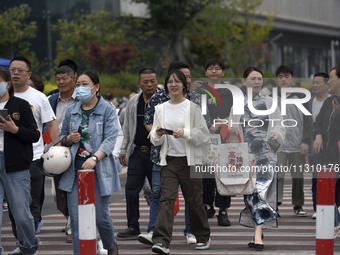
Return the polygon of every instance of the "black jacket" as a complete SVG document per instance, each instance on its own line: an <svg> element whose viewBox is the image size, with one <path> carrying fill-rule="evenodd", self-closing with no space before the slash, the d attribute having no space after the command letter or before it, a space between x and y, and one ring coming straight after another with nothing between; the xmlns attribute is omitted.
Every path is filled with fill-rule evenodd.
<svg viewBox="0 0 340 255"><path fill-rule="evenodd" d="M323 139L323 150L321 151L321 155L323 163L329 163L336 164L340 163L338 147L337 144L340 139L340 114L335 111L332 107L332 102L335 96L331 96L325 100L321 109L316 119L314 126L314 135L321 134Z"/></svg>
<svg viewBox="0 0 340 255"><path fill-rule="evenodd" d="M28 102L22 99L12 96L11 95L4 108L8 109L8 113L14 122L19 128L17 135L9 132L4 132L4 158L5 170L8 174L8 172L16 172L28 169L31 163L33 156L33 152L32 143L37 142L39 139L40 134L37 127L31 108Z"/></svg>

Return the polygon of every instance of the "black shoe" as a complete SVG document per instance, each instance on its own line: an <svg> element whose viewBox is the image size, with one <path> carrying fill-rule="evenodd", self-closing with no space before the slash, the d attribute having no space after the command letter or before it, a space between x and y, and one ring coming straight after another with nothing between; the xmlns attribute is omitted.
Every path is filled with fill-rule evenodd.
<svg viewBox="0 0 340 255"><path fill-rule="evenodd" d="M118 232L117 237L124 238L137 238L137 237L140 233L140 231L138 230L133 229L135 228L130 227L125 230L121 232Z"/></svg>
<svg viewBox="0 0 340 255"><path fill-rule="evenodd" d="M221 226L231 226L231 222L229 221L227 212L224 210L222 211L220 211L218 217L217 215L218 221L218 225Z"/></svg>
<svg viewBox="0 0 340 255"><path fill-rule="evenodd" d="M207 206L206 209L207 218L213 218L215 214L216 211L215 210L211 205L208 210Z"/></svg>
<svg viewBox="0 0 340 255"><path fill-rule="evenodd" d="M259 249L261 244L255 244L254 240L254 236L252 241L248 243L248 248L255 248L257 251ZM262 236L261 237L263 241L264 237L263 233L262 232ZM263 251L263 247L264 247L262 244L262 249Z"/></svg>
<svg viewBox="0 0 340 255"><path fill-rule="evenodd" d="M296 216L301 217L306 217L307 215L307 213L303 210L302 206L294 206L294 207L293 209L296 215Z"/></svg>
<svg viewBox="0 0 340 255"><path fill-rule="evenodd" d="M258 251L262 251L264 249L264 245L262 244L254 244L255 250Z"/></svg>

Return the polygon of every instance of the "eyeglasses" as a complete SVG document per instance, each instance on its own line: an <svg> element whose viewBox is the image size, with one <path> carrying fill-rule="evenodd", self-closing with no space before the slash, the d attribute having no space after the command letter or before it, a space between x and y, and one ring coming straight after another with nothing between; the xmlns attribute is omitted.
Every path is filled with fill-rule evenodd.
<svg viewBox="0 0 340 255"><path fill-rule="evenodd" d="M27 70L20 68L9 68L9 71L12 73L18 72L20 74L24 72L29 72L29 70Z"/></svg>

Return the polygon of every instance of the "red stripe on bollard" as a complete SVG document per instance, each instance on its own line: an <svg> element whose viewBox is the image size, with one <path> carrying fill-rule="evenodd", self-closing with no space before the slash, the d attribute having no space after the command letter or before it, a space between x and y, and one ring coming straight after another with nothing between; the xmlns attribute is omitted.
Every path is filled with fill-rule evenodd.
<svg viewBox="0 0 340 255"><path fill-rule="evenodd" d="M94 174L94 170L78 170L78 203L79 243L79 255L91 255L96 254L96 227L95 204L95 193Z"/></svg>
<svg viewBox="0 0 340 255"><path fill-rule="evenodd" d="M321 170L318 174L317 185L317 205L334 205L335 197L335 172L327 169L322 171Z"/></svg>
<svg viewBox="0 0 340 255"><path fill-rule="evenodd" d="M335 172L329 169L325 169L318 172L317 185L317 208L316 231L316 255L333 255L334 251L334 211L335 189Z"/></svg>
<svg viewBox="0 0 340 255"><path fill-rule="evenodd" d="M95 200L95 196L94 194L95 190L94 181L94 170L79 170L78 173L78 204L81 205L90 204L94 204Z"/></svg>
<svg viewBox="0 0 340 255"><path fill-rule="evenodd" d="M318 254L322 255L333 254L334 252L334 239L316 239L316 254L318 255Z"/></svg>

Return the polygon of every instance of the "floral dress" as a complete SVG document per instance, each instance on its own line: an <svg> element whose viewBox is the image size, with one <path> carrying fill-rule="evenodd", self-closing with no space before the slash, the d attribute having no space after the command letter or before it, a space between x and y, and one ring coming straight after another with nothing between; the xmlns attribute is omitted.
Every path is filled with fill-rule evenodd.
<svg viewBox="0 0 340 255"><path fill-rule="evenodd" d="M255 190L251 195L245 195L244 200L246 208L241 212L240 224L248 227L252 227L255 222L255 226L275 221L279 216L275 209L267 202L268 192L274 180L274 172L273 170L276 165L277 158L276 153L271 150L267 147L267 139L268 127L270 124L268 115L254 115L249 109L247 103L247 96L245 99L245 107L244 115L241 116L240 122L250 123L242 127L244 139L244 141L248 143L249 149L249 153L254 155L256 160L256 168L257 172ZM265 96L259 94L253 98L253 106L258 110L266 110L267 108L265 100ZM244 223L241 218L250 213L253 221L251 225Z"/></svg>

